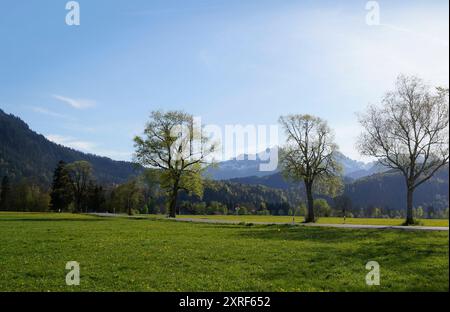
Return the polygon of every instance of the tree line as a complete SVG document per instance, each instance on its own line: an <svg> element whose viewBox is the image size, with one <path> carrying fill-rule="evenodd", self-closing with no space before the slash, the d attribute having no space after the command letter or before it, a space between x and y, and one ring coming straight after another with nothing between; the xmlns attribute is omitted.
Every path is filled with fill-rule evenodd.
<svg viewBox="0 0 450 312"><path fill-rule="evenodd" d="M296 187L284 190L276 189L261 185L251 185L228 181L205 181L203 198L181 191L178 198L177 214L210 215L248 215L307 216L307 208L304 202L304 189L300 192ZM135 214L167 214L167 201L163 190L158 184L156 171L149 169L139 176L131 179L127 182L119 185L103 187L95 182L96 178L92 177L88 183L80 211L85 212L101 212ZM67 165L61 161L55 169L53 186L48 190L39 185L38 181L24 179L17 183L11 183L7 176L3 177L0 189L0 210L39 212L51 211L58 212L76 212L69 176L65 173ZM329 197L315 198L313 207L316 218L323 217L365 217L388 218L406 218L405 210L379 207L373 205L361 206L352 202L351 198L343 194L333 198ZM448 218L448 207L443 209L431 203L414 208L414 215L420 218Z"/></svg>
<svg viewBox="0 0 450 312"><path fill-rule="evenodd" d="M407 188L405 225L414 224L413 196L415 189L428 180L441 168L449 163L449 134L448 89L439 87L433 89L417 77L400 75L397 79L395 89L386 93L380 106L373 105L367 108L366 112L359 115L359 121L363 129L357 147L361 154L377 159L379 163L402 174ZM177 213L177 198L180 190L201 195L203 191L202 172L208 164L206 159L216 148L202 132L194 134L194 125L192 116L183 112L172 111L166 112L153 112L144 132L144 136L135 138L135 161L145 167L160 169L164 178L161 185L166 192L169 203L169 217L175 217ZM304 183L306 194L307 212L305 222L315 222L314 194L327 194L334 197L342 192L342 169L336 160L338 146L334 141L333 131L322 118L305 114L292 114L278 118L280 123L285 132L286 142L282 149L280 160L283 173L287 179ZM194 153L193 145L201 146Z"/></svg>
<svg viewBox="0 0 450 312"><path fill-rule="evenodd" d="M52 186L48 189L39 185L36 181L24 179L17 183L11 183L8 177L4 176L0 190L0 210L7 211L45 211L82 213L89 212L102 212L136 214L142 213L163 214L167 212L168 206L166 195L160 184L161 174L159 170L149 169L125 183L105 187L98 184L93 173L93 166L86 162L78 162L70 164L60 161L55 169ZM180 202L176 209L176 213L209 214L230 214L239 212L241 214L286 214L302 200L297 192L288 192L259 185L250 185L221 181L204 181L203 197L182 191L178 195Z"/></svg>
<svg viewBox="0 0 450 312"><path fill-rule="evenodd" d="M50 210L79 212L98 211L136 213L167 213L170 218L182 213L206 214L211 213L305 215L305 222L315 222L318 216L328 216L335 215L392 217L392 210L386 211L377 207L369 207L369 212L359 210L343 197L342 169L335 158L339 148L334 139L333 131L322 118L305 114L293 114L279 117L279 121L287 139L280 152L280 163L285 179L304 184L306 201L301 200L300 192L278 191L240 185L238 190L233 190L234 184L205 180L203 173L211 163L209 157L218 148L200 129L196 129L192 115L178 111L154 111L151 115L142 136L134 137L135 151L134 162L146 168L142 175L127 182L105 190L94 182L91 164L83 160L68 164L60 162L55 170L51 191L47 194L35 187L29 187L22 199L20 193L13 196L7 177L3 178L0 199L0 210L10 209L22 200L27 200L23 207L34 207L29 209L40 209L47 205ZM405 217L405 224L415 224L414 216L433 215L429 208L413 207L413 192L449 162L448 107L448 89L428 87L420 78L400 75L394 90L386 93L380 105L368 107L366 111L358 116L363 130L356 146L361 154L378 159L379 163L402 174L407 188L406 207L393 217Z"/></svg>

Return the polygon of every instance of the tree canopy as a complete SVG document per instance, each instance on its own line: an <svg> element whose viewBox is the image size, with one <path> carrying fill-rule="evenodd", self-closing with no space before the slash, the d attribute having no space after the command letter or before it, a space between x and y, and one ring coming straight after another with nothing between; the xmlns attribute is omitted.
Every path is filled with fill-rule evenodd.
<svg viewBox="0 0 450 312"><path fill-rule="evenodd" d="M407 188L407 215L406 224L413 224L413 193L415 189L429 179L442 167L449 162L449 118L448 89L438 88L434 90L417 77L400 75L397 80L395 89L386 93L380 106L370 106L367 111L359 116L359 120L364 130L358 141L358 149L364 155L377 158L380 163L402 173L405 179Z"/></svg>
<svg viewBox="0 0 450 312"><path fill-rule="evenodd" d="M285 176L296 181L303 181L305 185L308 204L308 214L306 220L308 222L315 222L313 193L314 189L335 193L341 188L340 177L341 168L336 159L336 154L338 147L334 142L334 137L332 131L327 124L327 122L318 117L307 115L290 115L280 117L280 123L284 130L286 135L286 143L282 150L281 159L282 168Z"/></svg>
<svg viewBox="0 0 450 312"><path fill-rule="evenodd" d="M144 166L150 168L156 168L161 170L160 181L161 187L166 190L169 200L169 215L174 218L176 214L178 192L181 190L201 196L203 191L202 172L209 163L207 158L215 149L215 145L210 143L209 138L204 135L202 129L197 126L192 115L179 111L170 111L168 112L156 111L151 113L150 121L147 123L143 137L135 136L135 161Z"/></svg>

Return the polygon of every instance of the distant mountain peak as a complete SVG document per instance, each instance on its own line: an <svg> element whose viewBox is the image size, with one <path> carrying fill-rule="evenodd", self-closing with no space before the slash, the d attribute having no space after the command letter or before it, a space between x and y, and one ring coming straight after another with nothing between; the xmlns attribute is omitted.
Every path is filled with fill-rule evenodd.
<svg viewBox="0 0 450 312"><path fill-rule="evenodd" d="M253 176L260 177L271 175L279 171L280 170L270 171L259 171L259 165L265 161L261 159L260 155L271 152L277 152L276 148L272 148L257 154L242 154L237 157L219 163L215 168L211 168L207 170L207 175L212 178L218 180L223 180L236 178L251 177ZM380 166L375 162L366 163L361 161L354 160L338 151L336 156L338 161L343 166L343 173L347 178L355 179L381 172L386 169Z"/></svg>

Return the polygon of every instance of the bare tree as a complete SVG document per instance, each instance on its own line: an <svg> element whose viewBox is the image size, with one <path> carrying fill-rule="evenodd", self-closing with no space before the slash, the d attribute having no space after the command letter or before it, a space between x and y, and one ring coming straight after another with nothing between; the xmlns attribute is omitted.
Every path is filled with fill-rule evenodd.
<svg viewBox="0 0 450 312"><path fill-rule="evenodd" d="M435 172L449 162L449 136L448 132L449 118L448 89L438 88L435 91L417 77L400 75L397 80L395 90L387 93L384 98L380 107L370 106L365 114L359 115L359 120L364 130L358 141L358 149L363 155L375 157L385 166L401 172L405 178L407 190L407 212L406 225L414 223L413 212L413 193L416 188L431 178Z"/></svg>
<svg viewBox="0 0 450 312"><path fill-rule="evenodd" d="M168 195L169 201L169 217L176 217L177 197L180 190L184 190L190 193L201 195L203 190L203 183L201 174L208 164L208 156L215 151L215 145L210 143L208 138L204 135L201 128L195 125L194 120L192 116L183 112L177 111L172 111L166 112L156 111L151 113L151 119L146 127L143 138L139 137L135 137L135 161L146 167L158 169L161 171L160 179L161 187L165 189Z"/></svg>
<svg viewBox="0 0 450 312"><path fill-rule="evenodd" d="M334 137L331 130L325 121L317 117L306 115L290 115L280 117L280 123L284 129L287 137L286 145L282 148L281 162L285 176L294 180L304 182L307 196L308 212L304 222L315 222L313 191L315 190L323 192L328 189L328 193L335 193L340 186L340 173L341 169L335 158L338 148L334 141Z"/></svg>
<svg viewBox="0 0 450 312"><path fill-rule="evenodd" d="M90 163L86 161L76 161L66 166L67 171L69 175L72 187L76 212L82 212L82 207L86 198L88 189L88 184L91 179L92 175L92 167Z"/></svg>

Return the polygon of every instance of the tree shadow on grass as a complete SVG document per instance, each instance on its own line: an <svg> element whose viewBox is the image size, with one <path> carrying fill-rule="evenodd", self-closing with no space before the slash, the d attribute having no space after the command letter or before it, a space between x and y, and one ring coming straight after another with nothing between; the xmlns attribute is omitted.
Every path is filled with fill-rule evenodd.
<svg viewBox="0 0 450 312"><path fill-rule="evenodd" d="M238 231L236 235L250 239L276 240L309 243L314 243L314 250L318 255L322 254L330 254L345 258L350 257L366 260L381 258L389 259L394 262L405 265L410 262L419 262L430 257L437 257L448 258L448 238L445 234L433 232L416 232L382 229L347 229L325 228L309 228L281 226L282 227L249 228Z"/></svg>
<svg viewBox="0 0 450 312"><path fill-rule="evenodd" d="M304 240L304 239L320 241L341 242L352 241L362 239L377 239L389 237L401 238L414 241L416 238L433 237L448 237L448 233L444 232L420 231L408 231L393 229L359 229L345 228L323 227L312 227L285 225L262 225L264 226L241 227L242 231L239 231L239 235L264 239L295 240Z"/></svg>
<svg viewBox="0 0 450 312"><path fill-rule="evenodd" d="M285 265L281 268L272 266L266 267L263 273L258 274L258 278L267 281L279 279L296 279L300 282L306 282L321 290L329 290L338 289L367 291L363 282L367 271L365 267L366 263L373 260L379 262L381 267L390 277L387 289L393 288L407 290L442 289L443 285L433 285L432 281L435 277L448 271L448 236L426 232L409 232L390 230L365 230L322 228L291 228L279 227L277 228L253 228L239 230L236 235L247 239L292 241L291 264L298 263L297 265ZM428 267L434 259L447 259L447 265L444 260L442 266L436 273L435 267ZM285 261L284 257L280 253L280 258L271 256L273 261ZM362 281L355 284L352 280L356 275ZM438 239L433 240L436 234ZM329 280L331 286L327 286Z"/></svg>
<svg viewBox="0 0 450 312"><path fill-rule="evenodd" d="M334 242L332 243L347 242L369 238L376 239L383 235L383 230L361 229L363 230L353 229L330 228L320 227L308 227L284 225L274 225L270 226L264 226L246 227L239 231L237 235L250 238L277 240L311 241L326 242Z"/></svg>

